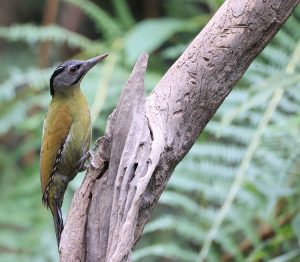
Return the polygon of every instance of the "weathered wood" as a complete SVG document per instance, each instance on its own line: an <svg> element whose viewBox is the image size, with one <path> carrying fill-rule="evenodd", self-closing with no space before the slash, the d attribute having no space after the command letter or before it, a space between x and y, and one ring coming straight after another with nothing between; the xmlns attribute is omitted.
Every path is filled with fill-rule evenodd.
<svg viewBox="0 0 300 262"><path fill-rule="evenodd" d="M148 56L144 53L139 59L135 66L122 94L118 105L114 113L115 121L113 128L110 131L112 144L109 167L107 175L98 181L92 193L91 205L89 216L93 219L88 219L87 228L89 229L87 237L88 243L91 248L87 250L87 261L105 261L105 258L110 257L110 261L114 261L115 254L122 252L132 245L133 239L134 226L124 222L133 220L138 211L137 195L142 185L141 180L147 170L147 158L150 146L150 135L147 125L147 121L145 113L144 82L144 76L146 68ZM130 249L123 254L128 254ZM128 221L128 217L132 217ZM131 230L132 234L128 234Z"/></svg>
<svg viewBox="0 0 300 262"><path fill-rule="evenodd" d="M67 222L64 228L64 235L62 236L59 250L61 261L86 261L85 257L87 245L86 238L86 226L90 205L90 200L93 188L96 182L107 170L107 163L109 162L110 144L110 138L103 137L97 141L97 145L95 148L95 154L92 159L88 172L89 176L86 176L80 188L76 191L72 200L72 204L68 216Z"/></svg>
<svg viewBox="0 0 300 262"><path fill-rule="evenodd" d="M227 0L207 25L165 75L147 99L144 98L144 87L143 83L147 60L146 53L140 56L126 85L116 109L109 119L105 136L95 152L91 167L81 187L75 194L62 237L60 249L60 261L130 261L131 251L141 235L143 229L173 170L189 150L208 122L252 61L273 37L291 13L300 0L265 0ZM106 162L110 162L106 172L99 180L99 172L104 172Z"/></svg>

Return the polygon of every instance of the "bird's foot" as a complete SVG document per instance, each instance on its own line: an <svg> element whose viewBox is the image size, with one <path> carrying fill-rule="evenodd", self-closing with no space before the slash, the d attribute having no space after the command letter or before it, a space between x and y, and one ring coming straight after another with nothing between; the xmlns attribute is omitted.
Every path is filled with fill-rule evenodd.
<svg viewBox="0 0 300 262"><path fill-rule="evenodd" d="M80 163L81 163L79 167L78 172L82 172L87 170L91 161L92 155L91 151L89 151L80 159Z"/></svg>

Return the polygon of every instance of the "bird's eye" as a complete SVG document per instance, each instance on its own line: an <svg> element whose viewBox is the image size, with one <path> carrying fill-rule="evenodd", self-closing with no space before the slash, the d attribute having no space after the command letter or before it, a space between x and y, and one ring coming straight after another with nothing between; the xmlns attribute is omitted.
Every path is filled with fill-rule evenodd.
<svg viewBox="0 0 300 262"><path fill-rule="evenodd" d="M77 70L78 69L74 66L70 68L69 71L70 74L75 74Z"/></svg>

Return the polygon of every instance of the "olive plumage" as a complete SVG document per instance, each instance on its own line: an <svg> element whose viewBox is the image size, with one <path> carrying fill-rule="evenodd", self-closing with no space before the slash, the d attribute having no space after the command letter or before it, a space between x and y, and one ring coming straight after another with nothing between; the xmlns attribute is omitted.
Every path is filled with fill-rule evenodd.
<svg viewBox="0 0 300 262"><path fill-rule="evenodd" d="M89 108L86 100L80 89L80 83L86 73L97 63L105 58L107 54L84 61L72 60L64 63L57 67L50 79L50 92L52 99L44 122L43 133L40 157L40 172L42 192L42 199L45 206L50 209L53 217L58 246L59 244L61 235L63 228L63 221L61 213L61 208L65 191L69 182L74 178L79 171L83 169L90 145L91 135L91 121Z"/></svg>

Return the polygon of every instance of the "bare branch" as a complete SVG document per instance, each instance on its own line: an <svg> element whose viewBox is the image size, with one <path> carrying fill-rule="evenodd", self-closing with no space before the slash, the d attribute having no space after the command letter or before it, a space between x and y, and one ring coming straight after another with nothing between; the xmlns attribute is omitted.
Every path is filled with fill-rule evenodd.
<svg viewBox="0 0 300 262"><path fill-rule="evenodd" d="M61 261L123 261L130 261L132 248L141 236L144 226L168 181L171 174L175 167L187 153L212 116L254 59L273 37L291 13L300 0L271 0L267 1L255 0L227 0L207 25L165 75L149 97L145 100L143 83L147 60L147 55L141 55L135 66L122 94L117 107L109 119L105 136L100 142L83 185L75 194L65 229L62 235L60 250ZM109 161L109 165L105 174L99 180L99 174L102 175Z"/></svg>

